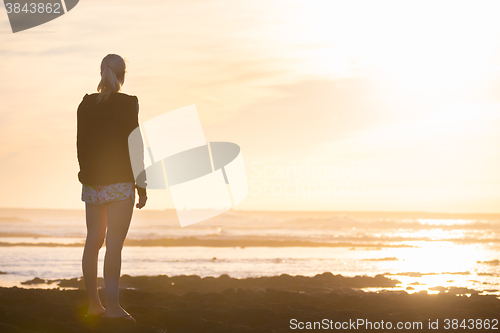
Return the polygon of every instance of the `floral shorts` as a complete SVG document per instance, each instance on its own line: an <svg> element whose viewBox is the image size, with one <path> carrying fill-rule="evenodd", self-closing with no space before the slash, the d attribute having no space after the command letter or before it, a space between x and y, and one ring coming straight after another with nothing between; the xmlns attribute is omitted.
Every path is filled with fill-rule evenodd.
<svg viewBox="0 0 500 333"><path fill-rule="evenodd" d="M134 203L135 201L135 190L134 183L130 182L123 183L119 183L107 185L90 185L82 184L82 195L81 200L88 203L93 204L100 205L112 201L117 201L124 200L130 197Z"/></svg>

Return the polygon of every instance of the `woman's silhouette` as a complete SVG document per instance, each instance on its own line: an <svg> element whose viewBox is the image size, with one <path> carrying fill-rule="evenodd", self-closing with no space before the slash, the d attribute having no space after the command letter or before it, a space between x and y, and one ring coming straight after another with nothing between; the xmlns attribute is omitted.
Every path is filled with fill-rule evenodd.
<svg viewBox="0 0 500 333"><path fill-rule="evenodd" d="M116 54L108 54L101 62L101 80L97 88L98 93L86 94L78 107L77 116L77 152L80 169L78 177L82 185L82 201L85 201L87 234L82 260L82 267L89 304L87 318L100 317L135 323L135 319L119 305L119 282L121 267L121 251L131 221L135 199L135 189L138 189L139 201L136 207L140 209L145 206L147 199L144 181L142 188L137 185L132 169L128 147L128 137L131 131L139 126L138 119L139 106L137 97L119 92L124 83L126 68L124 59ZM106 250L104 262L104 276L106 296L106 309L101 303L97 289L98 253L105 240Z"/></svg>

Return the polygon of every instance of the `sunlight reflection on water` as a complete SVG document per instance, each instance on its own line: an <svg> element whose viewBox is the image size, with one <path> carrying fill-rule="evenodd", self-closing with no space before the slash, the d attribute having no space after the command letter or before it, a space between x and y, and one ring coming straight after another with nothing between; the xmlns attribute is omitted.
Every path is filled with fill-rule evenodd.
<svg viewBox="0 0 500 333"><path fill-rule="evenodd" d="M300 219L294 218L284 222L279 219L257 223L253 221L231 225L226 224L202 225L190 229L163 225L156 220L135 220L127 239L141 239L150 240L165 238L176 239L190 237L213 241L215 245L206 247L198 246L124 246L122 274L136 275L180 275L219 276L223 274L238 278L286 274L312 276L326 272L347 276L383 274L387 277L401 281L393 290L403 290L412 293L424 290L430 293L446 292L452 288L466 288L499 295L500 273L500 243L496 238L500 229L498 221L455 219L399 219L357 220L350 218L306 218ZM42 280L81 277L81 258L85 233L82 222L77 220L46 220L37 221L36 237L22 236L26 229L35 232L30 221L3 221L0 227L0 243L17 243L19 246L1 246L0 270L8 274L0 274L0 286L24 286L19 283L39 276ZM292 241L321 242L330 246L287 246ZM215 247L218 241L227 240L241 243L242 247ZM242 245L255 241L270 241L269 246ZM105 247L100 253L100 277L102 268ZM52 243L52 246L36 246L40 243ZM37 287L54 287L54 285L38 285ZM75 243L81 245L67 246Z"/></svg>

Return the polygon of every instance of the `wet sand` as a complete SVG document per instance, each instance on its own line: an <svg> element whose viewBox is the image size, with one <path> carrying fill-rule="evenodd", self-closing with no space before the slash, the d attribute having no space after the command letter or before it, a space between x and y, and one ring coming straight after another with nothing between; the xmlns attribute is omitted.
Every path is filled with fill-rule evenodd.
<svg viewBox="0 0 500 333"><path fill-rule="evenodd" d="M86 294L81 279L48 281L40 279L24 282L31 287L47 283L55 283L56 289L0 288L0 332L181 332L280 332L305 331L316 322L316 331L335 330L335 325L348 325L356 322L359 331L375 327L383 322L385 328L390 321L393 326L400 322L422 322L422 328L405 330L423 332L457 331L453 329L445 329L446 319L470 319L488 321L500 319L500 300L495 297L460 288L443 289L439 294L428 294L423 292L412 294L401 291L364 292L359 288L376 287L395 287L399 281L379 275L372 277L346 277L326 273L311 277L282 275L270 277L235 279L224 274L220 277L178 276L131 277L125 274L121 279L121 305L137 319L136 326L102 323L88 323L82 319L87 310ZM429 322L437 322L439 329L428 329ZM104 289L99 290L101 297L105 305ZM380 328L372 330L379 332L392 331ZM486 330L473 329L473 331L497 331L491 328ZM63 290L57 288L78 288L73 290ZM470 297L463 295L470 292Z"/></svg>

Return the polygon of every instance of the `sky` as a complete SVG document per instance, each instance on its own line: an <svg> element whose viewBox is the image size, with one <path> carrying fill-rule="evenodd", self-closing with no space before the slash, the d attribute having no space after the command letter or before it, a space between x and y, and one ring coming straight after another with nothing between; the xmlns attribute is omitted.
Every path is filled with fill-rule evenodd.
<svg viewBox="0 0 500 333"><path fill-rule="evenodd" d="M76 110L84 95L96 92L101 58L110 53L120 54L127 60L127 73L122 92L139 97L141 123L172 110L195 103L207 141L236 142L241 148L250 189L247 197L235 210L420 211L460 213L500 213L500 23L497 16L500 6L497 1L460 2L452 1L315 1L278 0L232 1L174 1L84 0L64 16L40 26L13 35L2 3L0 8L0 180L4 189L0 195L0 207L83 209L76 151ZM168 190L149 190L147 209L170 209L173 204Z"/></svg>

